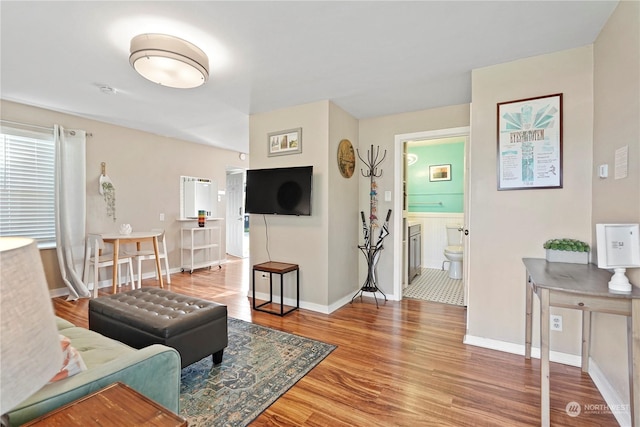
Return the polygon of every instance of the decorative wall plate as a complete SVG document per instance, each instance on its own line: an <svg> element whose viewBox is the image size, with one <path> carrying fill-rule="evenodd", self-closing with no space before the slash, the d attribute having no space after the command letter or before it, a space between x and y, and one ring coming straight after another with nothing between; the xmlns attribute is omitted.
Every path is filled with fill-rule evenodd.
<svg viewBox="0 0 640 427"><path fill-rule="evenodd" d="M350 178L353 174L355 169L355 155L353 147L351 143L348 139L344 139L339 142L337 157L337 161L338 167L342 176L346 178Z"/></svg>

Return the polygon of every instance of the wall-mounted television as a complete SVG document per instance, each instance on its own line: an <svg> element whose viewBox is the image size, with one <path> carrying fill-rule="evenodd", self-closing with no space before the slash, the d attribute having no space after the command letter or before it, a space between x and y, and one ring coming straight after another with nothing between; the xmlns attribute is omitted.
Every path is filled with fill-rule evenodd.
<svg viewBox="0 0 640 427"><path fill-rule="evenodd" d="M266 169L248 169L246 177L246 189L245 212L257 214L300 215L311 215L312 178L313 172L313 166L276 168Z"/></svg>

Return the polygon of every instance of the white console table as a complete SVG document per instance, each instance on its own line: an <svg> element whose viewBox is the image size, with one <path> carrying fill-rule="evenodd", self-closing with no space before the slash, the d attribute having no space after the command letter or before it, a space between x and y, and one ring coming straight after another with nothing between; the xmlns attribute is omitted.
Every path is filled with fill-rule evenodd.
<svg viewBox="0 0 640 427"><path fill-rule="evenodd" d="M221 268L222 255L221 252L221 235L222 220L207 220L207 224L203 227L183 227L181 231L181 271L188 271L192 274L195 269L204 268L211 268L211 266L216 265Z"/></svg>
<svg viewBox="0 0 640 427"><path fill-rule="evenodd" d="M612 274L593 265L548 262L544 259L522 258L526 268L526 318L525 341L525 358L531 359L533 296L534 292L540 299L540 325L541 417L541 426L550 426L550 398L549 359L550 307L558 307L581 310L583 314L582 325L582 371L588 373L590 337L591 312L600 312L627 316L628 362L632 426L640 427L640 289L634 286L630 293L617 293L609 291L608 284Z"/></svg>

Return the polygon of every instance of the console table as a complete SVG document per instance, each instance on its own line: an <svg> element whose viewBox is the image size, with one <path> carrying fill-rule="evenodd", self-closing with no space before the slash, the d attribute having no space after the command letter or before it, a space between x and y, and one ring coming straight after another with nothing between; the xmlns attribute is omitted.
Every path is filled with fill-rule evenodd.
<svg viewBox="0 0 640 427"><path fill-rule="evenodd" d="M221 252L221 228L222 224L220 219L212 219L211 222L216 222L213 226L207 225L203 227L186 227L181 229L181 272L188 271L192 274L195 269L202 268L211 268L212 265L217 264L218 268L221 268L222 255ZM214 259L214 251L218 253Z"/></svg>
<svg viewBox="0 0 640 427"><path fill-rule="evenodd" d="M297 264L293 264L278 262L270 262L272 261L254 265L252 273L253 287L253 309L255 310L283 316L299 308L299 267ZM296 306L285 312L284 309L284 295L283 291L284 287L284 274L295 271L296 275ZM257 305L256 300L256 296L255 275L256 271L264 272L268 272L269 274L270 293L269 300L261 304ZM280 275L280 311L269 310L264 308L263 307L269 304L274 304L273 299L273 274L277 274Z"/></svg>
<svg viewBox="0 0 640 427"><path fill-rule="evenodd" d="M550 326L550 307L558 307L582 310L582 371L588 373L590 341L591 312L600 312L627 316L627 329L631 417L633 426L640 427L640 289L634 286L632 291L627 293L618 293L609 291L608 284L612 274L591 264L552 263L542 259L522 258L526 269L526 316L525 339L525 358L531 359L531 352L533 293L537 295L540 301L540 318L541 426L550 426L549 338Z"/></svg>

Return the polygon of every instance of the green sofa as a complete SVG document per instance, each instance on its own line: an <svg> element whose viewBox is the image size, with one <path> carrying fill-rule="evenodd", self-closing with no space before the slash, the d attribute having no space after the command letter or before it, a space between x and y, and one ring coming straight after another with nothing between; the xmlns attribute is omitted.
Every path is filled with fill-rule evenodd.
<svg viewBox="0 0 640 427"><path fill-rule="evenodd" d="M179 353L175 349L162 345L156 344L138 350L87 329L78 327L63 319L57 317L57 324L59 332L69 338L72 346L79 351L88 369L71 377L46 385L36 393L20 404L9 413L10 425L17 426L115 382L122 382L177 414L179 410L179 401L181 362Z"/></svg>

